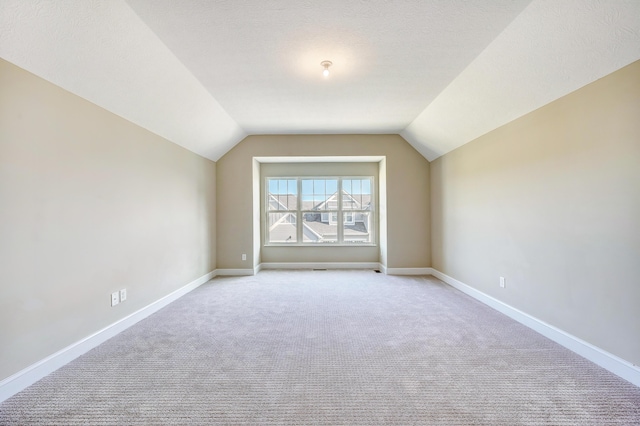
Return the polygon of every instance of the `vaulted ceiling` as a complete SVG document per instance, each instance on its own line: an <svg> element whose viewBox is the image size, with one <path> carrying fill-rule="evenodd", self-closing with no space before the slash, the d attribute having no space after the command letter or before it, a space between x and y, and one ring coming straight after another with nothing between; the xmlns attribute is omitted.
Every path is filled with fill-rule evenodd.
<svg viewBox="0 0 640 426"><path fill-rule="evenodd" d="M369 133L399 133L430 161L435 158L640 58L640 0L321 0L125 0L1 0L0 5L0 57L169 140L215 161L248 134ZM330 78L323 78L320 61L332 60Z"/></svg>

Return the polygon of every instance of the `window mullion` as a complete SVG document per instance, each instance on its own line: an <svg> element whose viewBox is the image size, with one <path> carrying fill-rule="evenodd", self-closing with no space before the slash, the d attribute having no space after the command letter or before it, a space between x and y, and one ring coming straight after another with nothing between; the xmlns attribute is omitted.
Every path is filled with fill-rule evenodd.
<svg viewBox="0 0 640 426"><path fill-rule="evenodd" d="M270 178L264 178L264 196L265 196L263 200L264 204L264 220L263 239L265 246L269 242L270 234L269 236L270 220L270 190L269 186Z"/></svg>
<svg viewBox="0 0 640 426"><path fill-rule="evenodd" d="M337 217L338 221L337 226L337 235L338 243L343 243L344 241L343 217L342 210L342 178L338 176L338 185L337 204L338 202L337 209L338 207Z"/></svg>
<svg viewBox="0 0 640 426"><path fill-rule="evenodd" d="M301 214L302 206L302 178L296 178L297 186L297 194L296 201L297 199L296 223L297 241L299 244L303 242L303 233L302 228L303 230L302 213Z"/></svg>

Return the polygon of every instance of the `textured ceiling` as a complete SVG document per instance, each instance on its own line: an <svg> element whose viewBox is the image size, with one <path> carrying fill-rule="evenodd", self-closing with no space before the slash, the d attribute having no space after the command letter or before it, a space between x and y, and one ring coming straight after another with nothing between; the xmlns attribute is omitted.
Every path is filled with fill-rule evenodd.
<svg viewBox="0 0 640 426"><path fill-rule="evenodd" d="M234 1L217 2L213 8L208 0L184 2L177 8L174 0L127 0L133 9L204 85L243 129L252 134L281 133L399 133L506 27L529 1L525 0L478 1L460 0L381 1L309 0ZM322 78L320 62L326 59L333 61L330 79Z"/></svg>
<svg viewBox="0 0 640 426"><path fill-rule="evenodd" d="M1 0L0 5L0 56L11 62L203 156L216 160L248 134L333 133L399 133L430 160L640 58L640 1L636 0L396 0L347 1L277 0L266 1L86 0L48 1ZM326 59L334 61L329 79L322 78L320 62Z"/></svg>

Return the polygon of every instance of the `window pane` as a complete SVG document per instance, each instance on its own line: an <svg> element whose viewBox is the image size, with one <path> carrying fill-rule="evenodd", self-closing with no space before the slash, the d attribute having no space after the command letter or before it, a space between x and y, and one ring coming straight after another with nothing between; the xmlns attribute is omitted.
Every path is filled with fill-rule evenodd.
<svg viewBox="0 0 640 426"><path fill-rule="evenodd" d="M313 181L309 179L303 179L302 182L302 194L305 195L313 194Z"/></svg>
<svg viewBox="0 0 640 426"><path fill-rule="evenodd" d="M281 201L279 195L280 191L279 190L279 179L268 179L268 188L267 207L269 211L278 210L286 210L286 206L281 204Z"/></svg>
<svg viewBox="0 0 640 426"><path fill-rule="evenodd" d="M269 179L267 184L269 192L268 195L268 211L289 210L293 210L297 209L297 199L296 195L297 191L297 179Z"/></svg>
<svg viewBox="0 0 640 426"><path fill-rule="evenodd" d="M338 183L337 179L302 179L302 210L308 210L325 211L331 209L337 209L337 187Z"/></svg>
<svg viewBox="0 0 640 426"><path fill-rule="evenodd" d="M370 210L371 204L371 178L365 178L363 179L349 179L343 181L343 209L348 210Z"/></svg>
<svg viewBox="0 0 640 426"><path fill-rule="evenodd" d="M361 194L361 180L355 179L352 182L352 194Z"/></svg>
<svg viewBox="0 0 640 426"><path fill-rule="evenodd" d="M273 188L270 192L270 196L269 198L270 202L270 206L272 210L286 210L286 205L281 204L280 193L281 195L280 186L280 179L274 179L270 181L270 188L273 187Z"/></svg>
<svg viewBox="0 0 640 426"><path fill-rule="evenodd" d="M344 242L349 243L372 243L371 226L371 213L367 212L354 212L352 213L345 213L344 235ZM347 223L347 215L352 215L353 223Z"/></svg>
<svg viewBox="0 0 640 426"><path fill-rule="evenodd" d="M278 197L273 195L270 192L268 199L268 210L271 211L275 210L279 210L279 206L280 208Z"/></svg>
<svg viewBox="0 0 640 426"><path fill-rule="evenodd" d="M267 241L273 243L293 243L297 242L297 236L296 217L294 213L269 213L268 218L268 232Z"/></svg>
<svg viewBox="0 0 640 426"><path fill-rule="evenodd" d="M343 193L342 200L342 205L344 210L358 210L363 209L361 200L361 196L354 196L347 193Z"/></svg>
<svg viewBox="0 0 640 426"><path fill-rule="evenodd" d="M304 210L311 210L314 205L313 199L314 201L313 194L313 180L309 179L302 179L302 191L301 198L302 204L301 208Z"/></svg>
<svg viewBox="0 0 640 426"><path fill-rule="evenodd" d="M362 194L371 194L371 183L370 179L363 179L362 182Z"/></svg>
<svg viewBox="0 0 640 426"><path fill-rule="evenodd" d="M323 221L323 213L314 213L310 212L303 214L303 226L302 230L303 234L303 242L308 243L316 243L337 242L337 232L338 228L335 222L332 224L326 221ZM325 219L329 219L330 214L326 214Z"/></svg>
<svg viewBox="0 0 640 426"><path fill-rule="evenodd" d="M338 181L333 179L330 179L326 181L326 193L327 195L331 195L337 193L338 189Z"/></svg>

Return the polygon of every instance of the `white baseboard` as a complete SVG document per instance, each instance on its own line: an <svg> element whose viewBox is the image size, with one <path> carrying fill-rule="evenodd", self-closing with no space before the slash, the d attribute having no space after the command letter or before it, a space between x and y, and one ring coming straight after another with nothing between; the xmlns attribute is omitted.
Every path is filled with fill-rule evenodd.
<svg viewBox="0 0 640 426"><path fill-rule="evenodd" d="M5 400L94 348L169 304L208 281L216 276L216 271L212 271L162 298L83 339L47 357L1 381L0 386L0 402Z"/></svg>
<svg viewBox="0 0 640 426"><path fill-rule="evenodd" d="M384 268L385 274L390 275L432 275L432 268Z"/></svg>
<svg viewBox="0 0 640 426"><path fill-rule="evenodd" d="M441 272L433 269L431 274L444 282L502 313L530 328L548 338L633 384L640 387L640 368L633 364L601 349L568 333L534 317L488 295Z"/></svg>
<svg viewBox="0 0 640 426"><path fill-rule="evenodd" d="M377 262L264 262L256 267L256 273L261 270L286 269L370 269L379 270L388 275L432 275L432 268L389 268Z"/></svg>
<svg viewBox="0 0 640 426"><path fill-rule="evenodd" d="M377 262L267 262L259 265L260 270L277 269L380 269L381 265Z"/></svg>
<svg viewBox="0 0 640 426"><path fill-rule="evenodd" d="M258 267L254 268L240 269L216 269L216 276L254 276L257 272L256 270Z"/></svg>

